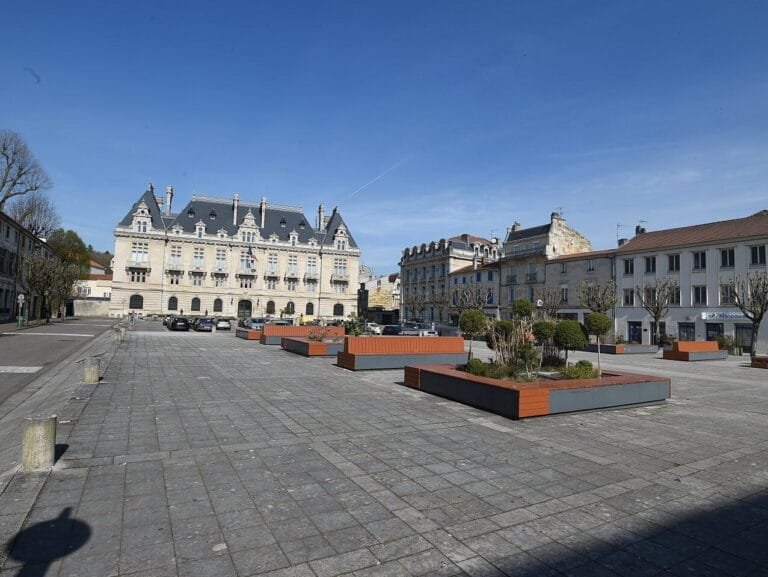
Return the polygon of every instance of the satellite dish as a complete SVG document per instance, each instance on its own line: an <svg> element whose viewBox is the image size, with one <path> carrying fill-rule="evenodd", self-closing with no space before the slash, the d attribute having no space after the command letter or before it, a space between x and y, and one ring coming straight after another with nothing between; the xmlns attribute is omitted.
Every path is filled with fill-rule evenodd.
<svg viewBox="0 0 768 577"><path fill-rule="evenodd" d="M540 308L541 307L542 307L544 303L542 299L538 299L536 302L536 306Z"/></svg>

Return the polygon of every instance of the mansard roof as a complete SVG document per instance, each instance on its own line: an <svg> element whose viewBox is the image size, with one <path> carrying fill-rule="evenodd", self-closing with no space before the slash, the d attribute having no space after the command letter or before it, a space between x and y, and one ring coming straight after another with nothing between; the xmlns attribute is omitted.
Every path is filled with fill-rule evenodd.
<svg viewBox="0 0 768 577"><path fill-rule="evenodd" d="M551 222L546 224L518 230L509 230L505 242L513 242L535 237L546 235L550 232L552 226Z"/></svg>
<svg viewBox="0 0 768 577"><path fill-rule="evenodd" d="M143 201L149 210L153 228L163 230L178 225L186 233L194 233L199 222L204 222L206 234L215 235L223 228L229 237L236 235L246 216L250 212L259 231L261 238L267 240L274 234L282 241L289 241L291 233L296 233L299 243L307 243L310 238L315 238L319 245L333 246L335 233L343 226L345 230L349 248L359 248L340 214L335 208L327 220L325 226L320 230L315 229L300 207L265 203L264 228L261 227L261 202L239 201L235 220L233 199L202 196L193 197L179 212L171 215L163 215L151 188L139 198L118 225L126 227L131 226L134 214Z"/></svg>

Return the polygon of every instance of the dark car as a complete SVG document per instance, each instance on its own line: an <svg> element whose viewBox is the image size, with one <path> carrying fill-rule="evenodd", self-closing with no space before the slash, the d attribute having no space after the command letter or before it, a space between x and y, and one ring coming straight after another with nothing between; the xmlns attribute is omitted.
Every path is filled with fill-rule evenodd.
<svg viewBox="0 0 768 577"><path fill-rule="evenodd" d="M211 332L214 323L214 319L210 317L203 317L196 319L193 325L193 329L196 331L207 332Z"/></svg>
<svg viewBox="0 0 768 577"><path fill-rule="evenodd" d="M165 316L162 322L163 326L170 327L170 323L173 319L174 317L175 316L170 314L166 316Z"/></svg>
<svg viewBox="0 0 768 577"><path fill-rule="evenodd" d="M170 322L169 326L170 330L184 331L188 331L190 328L190 323L188 319L184 317L174 317Z"/></svg>
<svg viewBox="0 0 768 577"><path fill-rule="evenodd" d="M398 325L387 325L383 327L381 334L385 336L387 335L392 336L397 336L402 334L403 330L402 326Z"/></svg>

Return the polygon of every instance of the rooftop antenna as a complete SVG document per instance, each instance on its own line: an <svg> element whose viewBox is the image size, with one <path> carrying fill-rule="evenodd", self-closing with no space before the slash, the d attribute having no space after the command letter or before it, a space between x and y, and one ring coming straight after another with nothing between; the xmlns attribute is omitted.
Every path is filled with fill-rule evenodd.
<svg viewBox="0 0 768 577"><path fill-rule="evenodd" d="M620 224L622 223L616 223L616 235L617 241L619 240L620 236L620 229L623 228L624 225Z"/></svg>
<svg viewBox="0 0 768 577"><path fill-rule="evenodd" d="M557 212L562 218L564 214L564 207L560 206L559 206L555 208L557 208Z"/></svg>

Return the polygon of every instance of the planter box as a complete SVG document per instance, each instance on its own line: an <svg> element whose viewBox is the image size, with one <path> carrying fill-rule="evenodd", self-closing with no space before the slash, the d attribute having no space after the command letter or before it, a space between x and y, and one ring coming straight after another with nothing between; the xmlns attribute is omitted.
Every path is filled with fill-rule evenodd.
<svg viewBox="0 0 768 577"><path fill-rule="evenodd" d="M466 362L467 354L464 350L464 342L462 337L371 336L370 336L368 337L346 337L343 351L337 354L337 363L340 367L352 370L403 368L407 365L457 364Z"/></svg>
<svg viewBox="0 0 768 577"><path fill-rule="evenodd" d="M405 384L410 387L453 400L514 419L553 414L631 405L662 401L671 396L671 382L669 378L614 372L604 372L602 379L544 380L521 383L477 376L458 370L451 366L406 366L405 371Z"/></svg>
<svg viewBox="0 0 768 577"><path fill-rule="evenodd" d="M600 352L607 354L654 354L658 351L659 347L655 345L629 344L608 344L602 343L600 346ZM596 353L597 351L597 344L588 344L586 351Z"/></svg>
<svg viewBox="0 0 768 577"><path fill-rule="evenodd" d="M751 358L751 367L756 368L768 369L768 355L752 355Z"/></svg>
<svg viewBox="0 0 768 577"><path fill-rule="evenodd" d="M713 341L677 341L673 343L671 350L664 350L663 355L663 359L683 361L720 360L727 359L728 353L726 350L719 350L717 342Z"/></svg>
<svg viewBox="0 0 768 577"><path fill-rule="evenodd" d="M311 334L321 333L330 337L338 336L343 337L345 333L344 327L331 326L327 327L308 326L274 325L267 324L263 327L260 342L265 345L280 345L282 337L297 337L306 338Z"/></svg>
<svg viewBox="0 0 768 577"><path fill-rule="evenodd" d="M258 340L261 338L262 334L261 330L240 328L237 328L235 333L236 337L241 338L247 340Z"/></svg>
<svg viewBox="0 0 768 577"><path fill-rule="evenodd" d="M284 350L298 354L306 357L323 356L334 356L343 350L344 342L329 342L317 341L296 337L282 337L281 346Z"/></svg>

